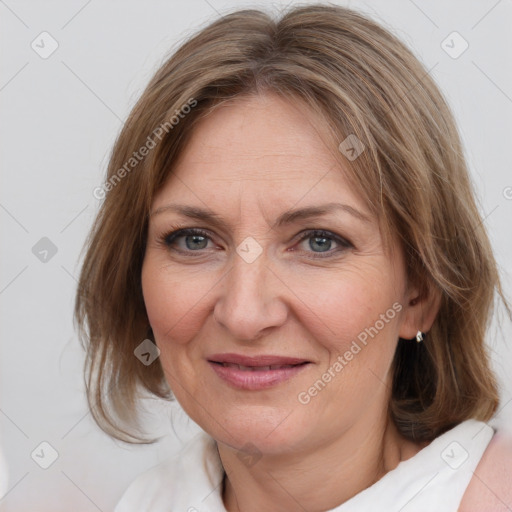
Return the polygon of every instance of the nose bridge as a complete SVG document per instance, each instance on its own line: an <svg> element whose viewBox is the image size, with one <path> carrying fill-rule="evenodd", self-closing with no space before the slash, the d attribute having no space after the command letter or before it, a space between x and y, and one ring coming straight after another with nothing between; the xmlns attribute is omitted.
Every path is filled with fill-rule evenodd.
<svg viewBox="0 0 512 512"><path fill-rule="evenodd" d="M215 306L214 316L217 321L230 331L233 337L248 340L258 338L264 329L282 324L286 318L286 306L278 295L276 284L266 258L264 254L260 254L254 261L247 260L242 256L236 254L233 259L232 268L228 273L222 289L222 293Z"/></svg>
<svg viewBox="0 0 512 512"><path fill-rule="evenodd" d="M248 302L254 307L261 307L261 303L263 298L266 279L265 273L268 272L265 261L261 256L254 261L250 262L246 261L238 255L234 258L232 271L230 273L228 292L232 300L236 300L236 303L241 304Z"/></svg>

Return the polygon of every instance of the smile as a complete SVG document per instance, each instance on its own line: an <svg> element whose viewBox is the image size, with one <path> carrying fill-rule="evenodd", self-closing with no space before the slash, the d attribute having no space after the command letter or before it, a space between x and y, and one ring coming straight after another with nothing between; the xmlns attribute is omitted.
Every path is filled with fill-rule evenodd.
<svg viewBox="0 0 512 512"><path fill-rule="evenodd" d="M207 362L219 378L233 387L237 389L250 390L257 390L266 389L284 382L292 378L302 371L312 363L308 361L295 358L289 358L278 356L266 356L250 357L233 354L223 354L210 357Z"/></svg>

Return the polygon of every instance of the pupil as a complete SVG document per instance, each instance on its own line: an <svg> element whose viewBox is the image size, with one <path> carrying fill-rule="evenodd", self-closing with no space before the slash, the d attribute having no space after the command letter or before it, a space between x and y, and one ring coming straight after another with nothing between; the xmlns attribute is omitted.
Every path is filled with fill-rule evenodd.
<svg viewBox="0 0 512 512"><path fill-rule="evenodd" d="M310 247L315 250L315 248L312 243L317 244L317 248L319 247L320 251L318 252L323 252L327 250L329 250L331 241L330 239L323 237L315 237L311 239L310 240ZM317 242L320 241L320 243Z"/></svg>
<svg viewBox="0 0 512 512"><path fill-rule="evenodd" d="M206 238L200 235L191 235L186 238L186 245L188 249L201 249L206 247L206 242L207 242ZM197 245L192 245L199 242L199 246ZM189 243L190 239L192 239L192 243Z"/></svg>

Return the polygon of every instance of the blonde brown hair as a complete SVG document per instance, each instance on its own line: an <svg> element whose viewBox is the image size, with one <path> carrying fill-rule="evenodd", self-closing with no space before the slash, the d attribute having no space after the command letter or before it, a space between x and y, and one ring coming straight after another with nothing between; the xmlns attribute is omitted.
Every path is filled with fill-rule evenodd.
<svg viewBox="0 0 512 512"><path fill-rule="evenodd" d="M153 442L134 430L139 427L137 401L141 389L166 400L172 398L159 359L147 367L134 354L134 349L151 334L141 289L141 269L144 256L149 213L153 198L165 181L199 119L222 102L242 95L270 91L293 101L303 102L321 115L332 136L333 148L352 133L366 146L362 154L354 160L340 158L352 182L375 215L382 219L386 231L399 237L410 281L416 283L425 294L437 292L441 295L440 310L424 344L398 342L395 358L390 413L402 435L417 441L430 440L466 418L489 419L498 407L498 392L484 343L496 293L504 300L494 258L476 206L459 137L451 113L432 78L410 51L390 32L364 16L344 7L312 5L290 9L277 20L258 10L239 11L218 19L182 45L156 73L128 118L114 146L108 169L106 194L88 239L76 297L75 318L87 356L85 370L89 406L96 421L108 434L127 442ZM134 152L145 146L150 149L134 164Z"/></svg>

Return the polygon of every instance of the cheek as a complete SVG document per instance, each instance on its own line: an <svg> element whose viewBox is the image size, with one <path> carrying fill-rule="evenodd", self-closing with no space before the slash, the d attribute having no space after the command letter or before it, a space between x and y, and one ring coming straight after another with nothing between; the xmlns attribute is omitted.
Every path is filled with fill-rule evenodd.
<svg viewBox="0 0 512 512"><path fill-rule="evenodd" d="M356 417L364 412L370 403L376 399L381 400L386 392L390 369L396 347L401 306L398 295L393 292L394 287L381 281L375 281L378 285L372 285L371 280L357 278L353 273L353 278L334 282L330 280L326 281L323 294L309 292L311 299L306 304L315 314L308 326L323 353L320 363L314 375L300 390L299 400L309 400L319 415L324 414L323 409L330 404L342 404L348 417ZM339 409L333 407L331 412L325 414L339 414ZM337 420L333 419L333 425L337 425Z"/></svg>
<svg viewBox="0 0 512 512"><path fill-rule="evenodd" d="M142 286L145 305L149 320L157 341L165 339L178 343L185 343L194 336L200 320L204 315L204 307L208 296L207 292L213 284L205 281L208 279L197 275L189 276L185 279L177 272L163 266L159 266L150 261L144 263L142 271Z"/></svg>
<svg viewBox="0 0 512 512"><path fill-rule="evenodd" d="M314 281L315 285L311 287L311 280L303 279L295 282L295 293L301 300L298 305L302 303L303 319L309 317L311 321L311 329L316 331L319 340L328 340L331 349L344 352L353 339L373 326L378 322L377 328L387 334L390 330L391 325L395 326L397 321L396 311L392 307L395 302L400 299L393 283L384 278L381 269L371 267L366 269L346 268L335 273L328 272L321 276L317 275ZM382 325L381 315L385 315L385 329Z"/></svg>
<svg viewBox="0 0 512 512"><path fill-rule="evenodd" d="M314 379L309 384L314 387L315 378L327 383L328 390L318 398L314 398L317 407L321 407L330 402L342 400L347 409L363 410L371 397L378 396L387 388L382 383L386 382L398 339L398 331L401 305L394 281L384 278L382 272L360 272L354 269L349 272L344 271L321 280L314 289L304 287L301 294L305 299L307 308L303 307L304 314L310 309L314 314L309 313L311 320L308 326L314 338L321 347L323 355ZM307 391L310 387L305 387L303 391Z"/></svg>

